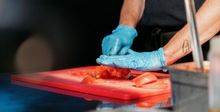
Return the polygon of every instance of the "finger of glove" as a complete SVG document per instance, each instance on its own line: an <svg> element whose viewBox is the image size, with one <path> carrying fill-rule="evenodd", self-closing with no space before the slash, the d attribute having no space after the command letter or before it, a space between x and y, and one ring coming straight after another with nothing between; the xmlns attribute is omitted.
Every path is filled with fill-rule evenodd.
<svg viewBox="0 0 220 112"><path fill-rule="evenodd" d="M138 52L131 50L133 49L128 49L128 54L134 54Z"/></svg>
<svg viewBox="0 0 220 112"><path fill-rule="evenodd" d="M97 61L96 59L97 63L106 65L110 66L114 66L114 62L126 60L126 57L124 56L111 56L101 55L98 59L97 57Z"/></svg>
<svg viewBox="0 0 220 112"><path fill-rule="evenodd" d="M100 64L110 66L115 67L128 68L128 66L125 61L124 63L124 60L112 59L107 59L103 60L101 59L96 60L99 61Z"/></svg>
<svg viewBox="0 0 220 112"><path fill-rule="evenodd" d="M97 58L96 61L98 64L110 66L114 67L114 64L110 61L103 60L102 58Z"/></svg>
<svg viewBox="0 0 220 112"><path fill-rule="evenodd" d="M119 53L117 54L121 55L125 55L128 54L129 47L123 47Z"/></svg>
<svg viewBox="0 0 220 112"><path fill-rule="evenodd" d="M109 36L107 36L103 39L102 44L102 53L106 55L107 55L111 48L111 43L110 45L111 40L110 40Z"/></svg>
<svg viewBox="0 0 220 112"><path fill-rule="evenodd" d="M124 68L130 68L132 67L128 64L130 64L128 60L113 60L112 62L114 66Z"/></svg>
<svg viewBox="0 0 220 112"><path fill-rule="evenodd" d="M118 53L121 48L121 44L119 39L117 37L113 43L112 41L112 48L110 50L108 55L114 55L118 54Z"/></svg>
<svg viewBox="0 0 220 112"><path fill-rule="evenodd" d="M103 64L104 65L116 67L127 68L136 69L136 67L137 67L135 63L130 61L131 57L132 58L130 55L118 56L111 56L101 55L103 56L99 56L101 57L97 59L97 61L99 64Z"/></svg>
<svg viewBox="0 0 220 112"><path fill-rule="evenodd" d="M112 64L107 61L106 63L106 58L109 56L106 55L101 55L100 57L96 59L96 62L99 64L110 65Z"/></svg>

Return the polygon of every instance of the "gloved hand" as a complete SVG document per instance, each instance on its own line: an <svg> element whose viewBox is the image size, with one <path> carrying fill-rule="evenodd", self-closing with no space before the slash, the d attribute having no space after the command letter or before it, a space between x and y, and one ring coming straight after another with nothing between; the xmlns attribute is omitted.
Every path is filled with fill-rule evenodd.
<svg viewBox="0 0 220 112"><path fill-rule="evenodd" d="M109 66L118 67L127 68L144 71L151 70L155 70L160 68L166 66L165 58L164 55L163 50L162 48L158 48L160 49L150 52L136 52L129 49L128 53L129 53L128 55L116 56L112 56L102 55L98 58L96 59L97 63Z"/></svg>
<svg viewBox="0 0 220 112"><path fill-rule="evenodd" d="M116 28L116 29L112 31L112 34L108 35L105 37L104 38L102 42L102 53L105 55L123 55L127 53L128 49L130 49L131 46L135 37L137 36L137 31L133 28L128 26L120 25Z"/></svg>

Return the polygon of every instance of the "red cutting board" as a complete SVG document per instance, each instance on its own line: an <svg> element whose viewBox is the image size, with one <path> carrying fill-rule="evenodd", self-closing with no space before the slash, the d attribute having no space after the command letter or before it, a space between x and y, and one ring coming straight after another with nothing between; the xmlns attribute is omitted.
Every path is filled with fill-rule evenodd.
<svg viewBox="0 0 220 112"><path fill-rule="evenodd" d="M126 79L128 80L99 79L94 83L89 84L81 82L85 76L79 75L82 71L87 71L91 72L95 70L96 66L90 66L88 67L73 68L69 69L52 71L44 72L33 73L29 74L13 75L12 78L13 81L22 81L22 82L35 84L43 86L47 86L66 90L75 91L91 94L96 95L113 98L124 100L131 100L138 99L155 95L165 94L166 93L170 93L171 91L171 85L168 74L165 74L153 72L159 79L158 81L147 85L142 88L135 87L133 82L131 81L133 80ZM132 71L132 73L138 74L143 72Z"/></svg>

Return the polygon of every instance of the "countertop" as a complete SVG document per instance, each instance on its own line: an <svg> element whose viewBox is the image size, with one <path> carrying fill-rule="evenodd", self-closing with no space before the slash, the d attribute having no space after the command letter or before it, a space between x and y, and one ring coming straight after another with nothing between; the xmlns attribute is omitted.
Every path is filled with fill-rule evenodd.
<svg viewBox="0 0 220 112"><path fill-rule="evenodd" d="M50 112L107 112L105 111L112 112L147 112L145 111L152 112L166 112L170 110L166 108L160 109L159 108L166 104L160 103L159 103L149 108L145 107L138 107L137 105L133 104L126 105L124 104L116 104L111 102L90 100L86 99L76 96L72 96L64 95L37 89L21 86L14 84L12 84L10 79L11 75L10 73L1 73L0 76L0 112L45 112L43 111Z"/></svg>

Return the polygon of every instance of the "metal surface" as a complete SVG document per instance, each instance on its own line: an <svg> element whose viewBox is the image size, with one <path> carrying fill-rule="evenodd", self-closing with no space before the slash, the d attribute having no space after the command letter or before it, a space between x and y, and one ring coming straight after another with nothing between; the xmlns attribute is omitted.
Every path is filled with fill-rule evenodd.
<svg viewBox="0 0 220 112"><path fill-rule="evenodd" d="M43 86L29 83L27 83L20 81L16 81L12 80L12 84L36 89L50 92L64 95L76 97L82 98L88 101L99 101L110 102L116 104L126 105L138 103L154 103L151 105L156 105L157 103L161 103L165 101L167 101L171 98L171 93L164 94L152 96L151 97L147 97L135 100L124 100L116 99L108 97L99 96L91 94L84 93L80 92L64 90L63 89L55 88L47 86ZM167 104L167 106L170 106L170 104ZM170 102L166 102L168 103Z"/></svg>
<svg viewBox="0 0 220 112"><path fill-rule="evenodd" d="M172 94L173 104L174 110L181 110L184 112L190 111L193 112L207 112L208 110L208 92L207 88L208 82L208 78L207 76L209 68L209 64L208 62L204 62L204 69L202 70L197 68L193 62L190 62L186 63L176 64L168 67L169 71L169 73L171 76L172 90Z"/></svg>
<svg viewBox="0 0 220 112"><path fill-rule="evenodd" d="M197 68L199 68L203 69L203 57L202 50L200 45L198 33L196 23L195 14L196 10L195 12L195 7L194 0L184 0L185 2L185 7L186 11L187 19L189 25L191 38L191 42L193 57L195 63Z"/></svg>
<svg viewBox="0 0 220 112"><path fill-rule="evenodd" d="M144 99L145 100L151 104L158 101L159 102L152 107L142 107L134 106L137 104L128 104L128 106L125 100L121 103L126 103L125 105L120 103L121 104L114 103L113 99L108 98L109 100L106 99L102 97L97 99L98 95L97 97L89 94L81 93L71 92L67 90L61 90L57 88L55 88L47 89L51 87L42 86L44 87L42 88L38 88L37 84L33 86L29 84L20 86L12 84L10 78L11 74L7 73L0 73L0 85L1 89L0 96L1 101L0 102L0 112L111 112L147 112L167 112L169 111L158 109L164 106L170 102L164 103L163 97L165 100L167 96L162 95L163 98L156 96ZM111 110L111 105L104 105L109 107L103 107L103 102L99 102L101 101L105 101L112 102L113 107ZM93 101L89 100L93 98L95 98ZM83 99L86 98L86 100Z"/></svg>

